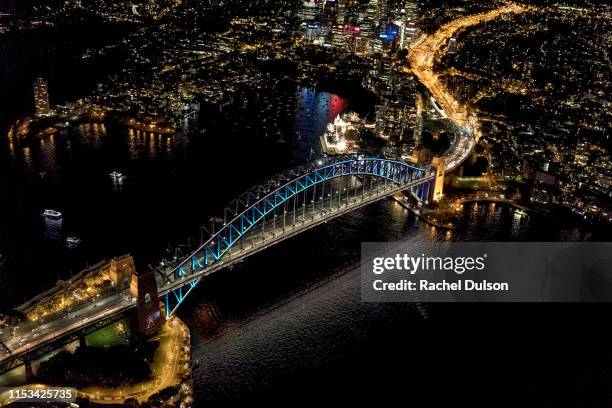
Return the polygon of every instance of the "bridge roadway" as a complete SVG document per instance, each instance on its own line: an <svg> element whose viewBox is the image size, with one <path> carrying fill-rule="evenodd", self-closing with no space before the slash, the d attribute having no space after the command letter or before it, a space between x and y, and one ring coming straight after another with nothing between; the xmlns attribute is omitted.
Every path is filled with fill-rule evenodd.
<svg viewBox="0 0 612 408"><path fill-rule="evenodd" d="M446 172L450 172L458 167L468 158L476 143L475 131L476 127L473 119L468 120L468 125L460 125L450 117L441 115L439 119L449 124L452 129L455 136L452 143L445 156L445 162ZM431 99L426 101L426 106L434 107L434 103Z"/></svg>
<svg viewBox="0 0 612 408"><path fill-rule="evenodd" d="M1 366L8 360L18 358L59 340L72 333L78 332L84 328L111 317L122 313L135 306L135 300L121 293L100 298L66 314L54 316L52 320L27 322L16 327L12 330L8 328L0 329L0 373L4 371Z"/></svg>
<svg viewBox="0 0 612 408"><path fill-rule="evenodd" d="M193 283L189 291L197 284L202 277L234 264L253 254L320 224L415 185L424 183L432 174L408 184L398 185L386 179L374 179L375 185L365 190L364 184L368 177L350 176L351 184L346 188L345 184L331 183L334 193L309 203L302 208L290 209L262 222L251 232L243 238L241 244L234 247L215 263L202 270L181 279L171 277L166 280L157 275L159 292L162 298L180 287ZM51 320L43 322L28 322L16 328L13 332L8 329L0 329L0 373L21 364L24 356L29 356L43 351L45 347L56 343L61 339L80 333L84 330L110 318L124 313L135 306L135 300L124 294L114 294L102 298L63 315L57 315ZM458 166L469 154L474 144L474 139L469 129L458 127L458 135L448 156L449 164L449 171ZM172 313L175 308L166 312Z"/></svg>
<svg viewBox="0 0 612 408"><path fill-rule="evenodd" d="M469 121L468 108L456 100L450 91L446 88L433 68L436 61L442 54L443 49L451 37L471 26L479 24L486 21L490 21L505 13L523 13L531 9L530 7L512 3L508 3L496 9L458 18L443 25L433 34L420 38L412 47L408 55L413 71L418 78L441 105L447 115L456 123L461 126L467 125Z"/></svg>

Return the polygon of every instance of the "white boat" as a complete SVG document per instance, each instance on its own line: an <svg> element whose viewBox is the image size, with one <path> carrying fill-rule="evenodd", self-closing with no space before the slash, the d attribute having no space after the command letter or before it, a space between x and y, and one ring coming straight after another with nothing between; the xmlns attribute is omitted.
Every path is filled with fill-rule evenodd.
<svg viewBox="0 0 612 408"><path fill-rule="evenodd" d="M69 236L66 238L66 242L68 246L73 247L77 246L81 243L81 239L75 236Z"/></svg>
<svg viewBox="0 0 612 408"><path fill-rule="evenodd" d="M117 171L114 171L110 173L111 178L115 180L119 180L123 178L123 174Z"/></svg>
<svg viewBox="0 0 612 408"><path fill-rule="evenodd" d="M61 219L62 217L62 213L51 209L45 209L43 213L43 217L48 218L57 219Z"/></svg>

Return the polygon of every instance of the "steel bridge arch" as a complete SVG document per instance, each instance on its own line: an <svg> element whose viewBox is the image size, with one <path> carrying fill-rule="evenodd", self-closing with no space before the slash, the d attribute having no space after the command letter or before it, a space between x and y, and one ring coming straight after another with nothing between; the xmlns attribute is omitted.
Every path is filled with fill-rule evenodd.
<svg viewBox="0 0 612 408"><path fill-rule="evenodd" d="M222 228L214 234L202 245L171 270L165 273L164 283L171 288L160 292L165 296L166 316L170 317L176 310L190 291L198 284L206 269L220 261L240 239L244 237L268 215L297 195L317 185L330 180L347 176L364 176L368 175L388 180L399 186L405 185L418 199L425 200L429 193L429 181L433 180L434 174L430 169L417 167L401 161L375 157L355 157L348 159L344 158L328 164L321 162L306 169L304 173L293 178L269 192L258 190L264 197L255 196L256 201L248 205L241 211L235 211L231 220L225 221ZM277 179L273 185L280 184Z"/></svg>

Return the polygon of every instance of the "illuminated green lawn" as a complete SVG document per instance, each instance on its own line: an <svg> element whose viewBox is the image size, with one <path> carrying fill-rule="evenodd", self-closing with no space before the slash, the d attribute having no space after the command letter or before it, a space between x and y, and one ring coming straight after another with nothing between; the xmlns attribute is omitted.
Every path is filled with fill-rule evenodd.
<svg viewBox="0 0 612 408"><path fill-rule="evenodd" d="M130 336L130 332L128 319L123 319L121 320L90 334L86 336L86 342L88 346L95 347L115 346L128 344L127 340Z"/></svg>
<svg viewBox="0 0 612 408"><path fill-rule="evenodd" d="M487 187L488 185L488 179L481 177L457 177L453 183L453 187L458 188L463 188L467 189L476 190Z"/></svg>

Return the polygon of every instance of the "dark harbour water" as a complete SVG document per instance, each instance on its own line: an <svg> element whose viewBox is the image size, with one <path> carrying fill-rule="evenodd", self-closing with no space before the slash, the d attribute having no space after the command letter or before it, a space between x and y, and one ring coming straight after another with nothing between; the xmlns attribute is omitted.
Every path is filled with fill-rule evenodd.
<svg viewBox="0 0 612 408"><path fill-rule="evenodd" d="M102 124L81 124L40 140L23 141L3 135L0 141L0 249L3 261L0 271L0 282L4 288L2 307L9 308L50 286L59 278L64 279L103 258L131 252L140 268L160 260L167 248L186 243L189 235L199 239L198 226L203 225L238 194L282 170L307 162L312 148L317 150L319 134L333 117L348 108L348 101L335 94L294 87L267 90L265 94L255 95L249 104L230 107L214 117L207 116L200 119L206 124L205 132L183 133L170 137L132 132L107 127ZM46 223L40 215L45 208L56 209L64 214L63 224ZM69 234L82 238L82 245L76 249L67 248L64 241ZM122 185L115 185L108 173L120 170L126 177Z"/></svg>
<svg viewBox="0 0 612 408"><path fill-rule="evenodd" d="M519 402L524 406L608 406L610 387L609 370L612 356L605 345L611 338L603 324L611 309L608 305L472 304L373 304L360 302L359 245L361 241L498 240L555 240L581 237L567 231L558 231L548 220L531 217L518 219L509 207L467 206L460 228L451 234L436 232L420 223L393 201L385 201L362 209L255 256L237 268L212 277L179 313L192 327L194 348L193 357L200 363L194 371L197 407L245 402L282 403L293 401L316 403L332 400L345 403L361 403L366 398L377 398L377 404L407 399L406 406L436 406L443 403L492 403L496 406Z"/></svg>

